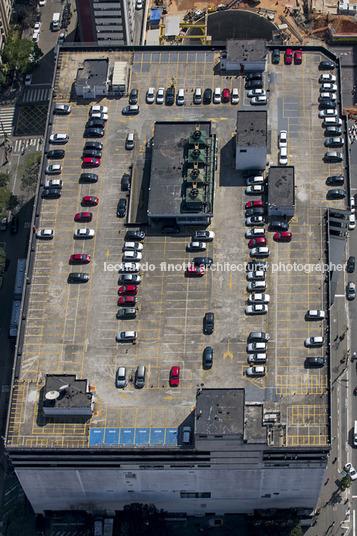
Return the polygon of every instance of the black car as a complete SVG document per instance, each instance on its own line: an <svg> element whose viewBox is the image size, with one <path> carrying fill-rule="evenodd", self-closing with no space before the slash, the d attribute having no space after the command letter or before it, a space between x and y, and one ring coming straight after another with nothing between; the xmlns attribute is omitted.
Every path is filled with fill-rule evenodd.
<svg viewBox="0 0 357 536"><path fill-rule="evenodd" d="M262 207L254 207L247 209L245 213L245 217L255 216L264 215L264 208Z"/></svg>
<svg viewBox="0 0 357 536"><path fill-rule="evenodd" d="M339 219L346 220L346 213L342 212L338 212L338 211L335 212L330 210L329 213L329 215L330 217Z"/></svg>
<svg viewBox="0 0 357 536"><path fill-rule="evenodd" d="M165 104L169 106L173 105L175 101L175 90L174 86L172 86L166 89L165 100Z"/></svg>
<svg viewBox="0 0 357 536"><path fill-rule="evenodd" d="M53 150L50 150L47 154L47 158L50 159L63 159L65 155L65 150L57 149Z"/></svg>
<svg viewBox="0 0 357 536"><path fill-rule="evenodd" d="M256 80L263 80L262 73L248 73L246 76L246 83L247 81Z"/></svg>
<svg viewBox="0 0 357 536"><path fill-rule="evenodd" d="M262 89L263 87L263 81L261 80L248 80L245 84L245 89Z"/></svg>
<svg viewBox="0 0 357 536"><path fill-rule="evenodd" d="M84 158L88 157L99 158L99 160L102 156L102 151L93 149L85 149L84 148L82 157Z"/></svg>
<svg viewBox="0 0 357 536"><path fill-rule="evenodd" d="M212 312L207 312L204 317L203 322L203 330L205 334L212 334L214 330L214 313Z"/></svg>
<svg viewBox="0 0 357 536"><path fill-rule="evenodd" d="M61 190L56 188L44 188L42 192L41 197L47 199L57 199L61 197Z"/></svg>
<svg viewBox="0 0 357 536"><path fill-rule="evenodd" d="M268 262L266 261L261 261L257 260L255 261L249 261L246 265L246 272L264 270L262 271L267 271L268 269Z"/></svg>
<svg viewBox="0 0 357 536"><path fill-rule="evenodd" d="M19 224L19 219L17 216L13 216L10 223L10 232L11 234L15 234L18 232Z"/></svg>
<svg viewBox="0 0 357 536"><path fill-rule="evenodd" d="M206 88L204 91L203 100L203 104L210 104L212 100L212 89L210 88Z"/></svg>
<svg viewBox="0 0 357 536"><path fill-rule="evenodd" d="M354 256L350 256L347 261L346 270L349 273L353 273L355 270L355 258Z"/></svg>
<svg viewBox="0 0 357 536"><path fill-rule="evenodd" d="M138 89L134 88L133 88L130 93L129 98L129 105L133 105L137 104L138 98Z"/></svg>
<svg viewBox="0 0 357 536"><path fill-rule="evenodd" d="M344 183L344 177L341 175L337 175L339 176L329 176L326 181L326 184L329 185L343 185Z"/></svg>
<svg viewBox="0 0 357 536"><path fill-rule="evenodd" d="M278 49L274 49L272 53L272 63L275 64L279 64L280 62L280 50Z"/></svg>
<svg viewBox="0 0 357 536"><path fill-rule="evenodd" d="M137 309L133 307L131 308L132 307L128 308L123 308L119 309L116 316L118 320L123 319L135 319L137 314Z"/></svg>
<svg viewBox="0 0 357 536"><path fill-rule="evenodd" d="M84 283L89 281L90 277L91 276L87 273L86 273L78 272L80 273L72 272L74 273L70 273L68 277L68 283Z"/></svg>
<svg viewBox="0 0 357 536"><path fill-rule="evenodd" d="M124 191L128 191L130 188L130 176L128 173L124 173L121 180L121 190Z"/></svg>
<svg viewBox="0 0 357 536"><path fill-rule="evenodd" d="M319 66L319 70L331 70L335 69L336 65L333 61L324 60L320 62Z"/></svg>
<svg viewBox="0 0 357 536"><path fill-rule="evenodd" d="M344 189L332 189L327 192L327 199L343 199L346 197L347 193Z"/></svg>
<svg viewBox="0 0 357 536"><path fill-rule="evenodd" d="M325 358L321 357L307 357L305 361L305 366L306 368L310 368L314 367L319 368L323 367L325 364Z"/></svg>
<svg viewBox="0 0 357 536"><path fill-rule="evenodd" d="M93 141L89 141L85 143L84 150L90 149L99 150L97 151L102 151L103 147L103 144L100 142Z"/></svg>
<svg viewBox="0 0 357 536"><path fill-rule="evenodd" d="M125 217L126 213L127 202L126 198L123 198L119 200L117 208L117 216L120 217Z"/></svg>
<svg viewBox="0 0 357 536"><path fill-rule="evenodd" d="M205 347L203 353L203 367L204 369L208 369L212 368L213 362L213 348L211 347Z"/></svg>
<svg viewBox="0 0 357 536"><path fill-rule="evenodd" d="M84 183L96 183L98 180L98 175L94 173L83 173L80 175L79 182Z"/></svg>
<svg viewBox="0 0 357 536"><path fill-rule="evenodd" d="M145 232L140 230L128 230L125 235L125 241L140 241L144 240L145 236Z"/></svg>
<svg viewBox="0 0 357 536"><path fill-rule="evenodd" d="M213 264L213 258L209 257L205 257L204 256L200 257L194 257L193 261L194 265L199 266L209 266Z"/></svg>
<svg viewBox="0 0 357 536"><path fill-rule="evenodd" d="M103 129L105 128L105 121L104 121L100 119L91 119L87 121L86 125L86 129L94 128Z"/></svg>
<svg viewBox="0 0 357 536"><path fill-rule="evenodd" d="M120 274L118 281L118 285L137 285L141 283L141 276L137 274Z"/></svg>
<svg viewBox="0 0 357 536"><path fill-rule="evenodd" d="M100 128L86 128L86 129L84 132L84 137L86 138L93 137L103 137L105 133L104 129Z"/></svg>
<svg viewBox="0 0 357 536"><path fill-rule="evenodd" d="M122 114L125 115L135 115L139 114L139 106L137 105L127 105L129 106L125 106L122 110Z"/></svg>
<svg viewBox="0 0 357 536"><path fill-rule="evenodd" d="M288 231L289 229L289 224L286 222L277 220L271 222L269 228L272 231Z"/></svg>
<svg viewBox="0 0 357 536"><path fill-rule="evenodd" d="M333 110L337 106L335 101L328 100L324 100L319 103L319 108L320 110L325 109L329 109L333 108Z"/></svg>
<svg viewBox="0 0 357 536"><path fill-rule="evenodd" d="M337 126L328 126L330 127L326 127L324 135L327 137L341 136L342 135L342 131L341 127Z"/></svg>

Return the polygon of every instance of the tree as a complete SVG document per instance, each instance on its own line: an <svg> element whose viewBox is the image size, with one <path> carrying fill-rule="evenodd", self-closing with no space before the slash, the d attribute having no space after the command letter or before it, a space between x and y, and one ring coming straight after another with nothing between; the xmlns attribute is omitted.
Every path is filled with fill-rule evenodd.
<svg viewBox="0 0 357 536"><path fill-rule="evenodd" d="M18 171L21 176L21 189L29 191L31 193L35 193L40 168L41 158L41 152L34 152L26 155L24 159L22 164L18 166Z"/></svg>
<svg viewBox="0 0 357 536"><path fill-rule="evenodd" d="M2 55L2 61L7 67L10 72L20 72L21 74L25 74L31 71L34 63L43 55L37 44L28 39L19 39L15 37L13 33L10 32L7 44L5 46Z"/></svg>
<svg viewBox="0 0 357 536"><path fill-rule="evenodd" d="M11 176L10 172L0 172L0 187L2 187L7 186L11 178Z"/></svg>
<svg viewBox="0 0 357 536"><path fill-rule="evenodd" d="M341 487L343 491L351 486L351 479L349 475L346 475L341 481Z"/></svg>

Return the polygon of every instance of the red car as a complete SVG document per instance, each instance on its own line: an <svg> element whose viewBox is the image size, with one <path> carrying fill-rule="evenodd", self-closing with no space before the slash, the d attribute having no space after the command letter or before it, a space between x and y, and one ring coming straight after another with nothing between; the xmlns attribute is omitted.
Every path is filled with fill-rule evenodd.
<svg viewBox="0 0 357 536"><path fill-rule="evenodd" d="M84 159L83 157L83 166L86 167L97 167L99 166L101 162L100 159L96 158L85 157Z"/></svg>
<svg viewBox="0 0 357 536"><path fill-rule="evenodd" d="M123 306L121 305L125 306L130 305L128 306L133 306L136 304L137 300L136 296L123 296L118 299L118 305Z"/></svg>
<svg viewBox="0 0 357 536"><path fill-rule="evenodd" d="M264 205L263 201L259 200L254 200L256 201L250 201L246 203L245 208L246 209L252 208L255 207L264 207Z"/></svg>
<svg viewBox="0 0 357 536"><path fill-rule="evenodd" d="M126 295L134 295L138 293L138 287L134 285L127 285L125 286L120 286L118 292L119 294Z"/></svg>
<svg viewBox="0 0 357 536"><path fill-rule="evenodd" d="M292 238L292 233L290 232L277 232L273 235L273 239L276 241L285 242L290 242Z"/></svg>
<svg viewBox="0 0 357 536"><path fill-rule="evenodd" d="M93 196L84 196L82 199L81 204L84 206L95 206L97 205L99 201L97 197Z"/></svg>
<svg viewBox="0 0 357 536"><path fill-rule="evenodd" d="M292 49L288 48L285 53L284 60L286 65L288 65L292 64L293 54L293 53Z"/></svg>
<svg viewBox="0 0 357 536"><path fill-rule="evenodd" d="M81 212L75 214L74 220L78 222L88 222L92 221L92 213L88 212Z"/></svg>
<svg viewBox="0 0 357 536"><path fill-rule="evenodd" d="M294 62L297 66L298 65L302 63L302 51L300 50L296 50L294 54Z"/></svg>
<svg viewBox="0 0 357 536"><path fill-rule="evenodd" d="M86 264L90 262L91 258L91 256L86 254L72 254L70 257L70 263L81 264Z"/></svg>
<svg viewBox="0 0 357 536"><path fill-rule="evenodd" d="M250 248L257 247L266 246L266 238L264 237L259 237L257 238L253 238L249 240L248 245Z"/></svg>
<svg viewBox="0 0 357 536"><path fill-rule="evenodd" d="M204 275L205 273L205 268L202 266L191 266L186 269L186 276L191 276L195 277L197 276L199 277Z"/></svg>
<svg viewBox="0 0 357 536"><path fill-rule="evenodd" d="M222 94L222 103L226 103L230 102L230 90L228 88L224 88Z"/></svg>
<svg viewBox="0 0 357 536"><path fill-rule="evenodd" d="M175 366L171 368L170 375L170 386L172 387L177 386L179 385L180 377L180 367L176 366Z"/></svg>

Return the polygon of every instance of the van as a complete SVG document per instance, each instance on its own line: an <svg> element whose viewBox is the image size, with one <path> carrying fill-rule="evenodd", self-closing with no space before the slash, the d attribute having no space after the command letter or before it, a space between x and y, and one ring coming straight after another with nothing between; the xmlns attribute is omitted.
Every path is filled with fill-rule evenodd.
<svg viewBox="0 0 357 536"><path fill-rule="evenodd" d="M128 133L127 138L126 136L125 148L126 150L130 150L134 149L134 133Z"/></svg>
<svg viewBox="0 0 357 536"><path fill-rule="evenodd" d="M59 30L60 26L60 13L54 13L53 15L51 28L53 32Z"/></svg>
<svg viewBox="0 0 357 536"><path fill-rule="evenodd" d="M323 121L322 126L325 128L329 126L340 126L342 125L342 121L340 118L336 117L325 117Z"/></svg>
<svg viewBox="0 0 357 536"><path fill-rule="evenodd" d="M356 446L357 446L357 421L355 421L354 424L354 428L353 441L353 445Z"/></svg>
<svg viewBox="0 0 357 536"><path fill-rule="evenodd" d="M135 377L134 384L136 388L140 389L144 387L145 386L146 376L146 367L144 366L138 366L135 373Z"/></svg>

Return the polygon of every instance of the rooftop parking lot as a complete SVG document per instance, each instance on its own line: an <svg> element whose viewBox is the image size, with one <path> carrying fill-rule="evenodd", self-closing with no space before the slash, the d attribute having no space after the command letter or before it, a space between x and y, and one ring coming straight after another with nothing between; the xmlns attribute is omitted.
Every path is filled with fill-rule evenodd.
<svg viewBox="0 0 357 536"><path fill-rule="evenodd" d="M211 51L179 52L142 52L134 54L131 88L138 88L140 113L130 117L120 114L128 99L104 99L99 102L70 102L68 92L84 53L62 52L55 88L58 102L71 104L71 115L54 116L52 133L67 133L69 138L68 144L57 146L67 151L62 162L62 194L60 199L43 199L39 229L54 229L54 240L38 240L22 356L23 361L12 409L12 424L7 443L20 446L30 440L33 446L81 446L107 444L104 438L107 430L127 430L132 443L155 443L148 432L145 440L133 439L137 430L170 430L162 442L173 444L180 440L175 431L188 417L194 407L196 390L201 386L216 388L245 388L247 401L265 401L287 427L281 442L288 445L321 445L327 442L327 395L327 367L306 370L304 363L307 356L326 356L326 348L305 348L306 337L325 336L326 322L304 320L307 309L326 310L325 273L315 266L325 262L326 233L323 213L328 206L344 209L345 201L327 201L326 177L343 173L345 164L323 164L325 137L318 114L320 54L304 53L302 65L284 65L282 53L280 65L272 65L269 53L264 81L268 96L268 113L268 159L271 165L278 165L278 136L280 129L288 132L288 164L295 167L296 211L289 228L293 236L288 244L273 241L273 232L266 233L270 253L266 292L270 295L269 312L264 315L245 315L248 298L245 263L251 260L247 243L244 208L246 202L261 197L245 196L242 178L235 170L234 140L238 109L254 109L247 99L242 77L218 76L219 55ZM121 176L132 171L131 221L143 221L147 183L144 179L150 155L146 147L153 134L154 122L166 120L211 121L218 140L218 170L216 174L214 217L210 229L216 234L213 242L207 243L207 251L194 253L185 250L194 228L183 229L178 235L161 235L161 225L146 228L141 271L142 279L137 296L137 319L117 321L118 273L126 229L125 220L116 216L118 200L127 196L121 189ZM41 425L37 418L40 380L47 373L72 373L87 379L95 395L95 412L89 426L75 422ZM83 131L92 104L107 106L109 118L105 128L101 166L92 170L82 170ZM270 332L268 347L265 377L247 378L247 337L251 331ZM239 88L239 105L225 104L193 105L192 100L195 87ZM185 88L185 105L169 107L145 102L147 87L165 87ZM137 365L147 367L146 387L138 391L130 380L124 390L115 387L115 375L119 366L127 367L128 379L134 378ZM185 277L183 264L200 255L212 257L215 264L201 277ZM137 330L137 344L116 343L116 333L123 330ZM203 317L208 310L215 313L215 329L212 335L203 334ZM213 368L206 370L202 366L202 353L207 345L214 349ZM89 283L67 284L69 272L84 272L90 275ZM69 265L69 257L75 253L89 254L92 260L86 265ZM172 365L181 367L180 386L170 389L169 376ZM99 181L93 184L80 184L79 177L83 171L98 173ZM90 223L75 223L74 214L89 210L94 216ZM74 239L77 228L93 229L96 235L90 239ZM135 132L135 148L131 151L124 150L127 132ZM81 198L88 196L98 196L98 206L81 207ZM114 444L126 444L120 435ZM93 439L93 430L98 431L98 440Z"/></svg>

